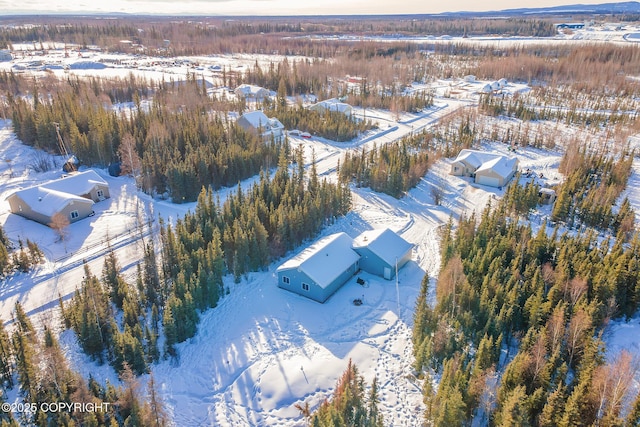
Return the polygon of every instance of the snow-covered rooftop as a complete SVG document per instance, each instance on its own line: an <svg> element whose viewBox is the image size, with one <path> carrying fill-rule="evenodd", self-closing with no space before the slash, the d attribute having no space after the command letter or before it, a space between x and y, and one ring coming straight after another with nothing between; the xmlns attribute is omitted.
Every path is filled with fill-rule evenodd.
<svg viewBox="0 0 640 427"><path fill-rule="evenodd" d="M504 156L504 155L488 152L469 149L462 149L454 161L455 162L464 161L476 168L476 173L488 170L492 170L506 178L512 173L517 163L517 159Z"/></svg>
<svg viewBox="0 0 640 427"><path fill-rule="evenodd" d="M87 170L85 171L71 174L63 178L47 182L39 186L39 187L79 196L90 192L94 188L96 184L107 186L107 182L93 170Z"/></svg>
<svg viewBox="0 0 640 427"><path fill-rule="evenodd" d="M372 230L365 231L355 238L353 242L353 248L360 248L367 247L377 256L390 265L394 265L396 261L412 249L412 245L392 230L388 228Z"/></svg>
<svg viewBox="0 0 640 427"><path fill-rule="evenodd" d="M241 116L246 120L255 128L261 127L265 128L269 126L273 128L285 128L280 121L274 118L270 118L261 111L259 110L246 113Z"/></svg>
<svg viewBox="0 0 640 427"><path fill-rule="evenodd" d="M72 202L79 203L86 203L92 205L93 201L82 197L59 191L47 188L36 187L32 187L16 192L23 201L35 212L48 216L52 216L63 207Z"/></svg>
<svg viewBox="0 0 640 427"><path fill-rule="evenodd" d="M311 278L315 283L324 288L330 284L342 273L352 265L359 259L359 255L352 249L352 245L353 239L343 232L330 235L320 240L297 255L284 263L276 270L279 271L297 268Z"/></svg>
<svg viewBox="0 0 640 427"><path fill-rule="evenodd" d="M262 87L254 85L246 84L242 84L236 88L235 93L241 93L245 96L255 96L259 95L268 94L269 92L268 90Z"/></svg>
<svg viewBox="0 0 640 427"><path fill-rule="evenodd" d="M19 196L33 211L44 215L51 216L61 208L72 202L93 204L93 201L85 198L81 196L89 193L97 183L108 187L108 183L93 170L88 170L81 172L72 174L63 178L51 181L32 187L16 191L14 194Z"/></svg>
<svg viewBox="0 0 640 427"><path fill-rule="evenodd" d="M454 161L465 161L472 165L473 167L478 168L482 165L484 156L487 154L473 150L464 149L460 151L460 152Z"/></svg>
<svg viewBox="0 0 640 427"><path fill-rule="evenodd" d="M517 158L507 158L503 156L499 156L495 158L485 162L476 170L476 173L481 172L487 170L491 170L496 173L502 177L506 178L510 176L513 172L516 166L517 162Z"/></svg>
<svg viewBox="0 0 640 427"><path fill-rule="evenodd" d="M352 110L352 106L346 103L341 102L336 98L331 98L314 104L311 108L320 108L332 111L337 111L345 114L349 114Z"/></svg>

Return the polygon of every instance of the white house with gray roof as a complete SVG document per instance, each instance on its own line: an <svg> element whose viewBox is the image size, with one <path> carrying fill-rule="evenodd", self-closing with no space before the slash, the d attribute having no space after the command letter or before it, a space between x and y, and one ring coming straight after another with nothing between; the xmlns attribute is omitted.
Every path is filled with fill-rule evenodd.
<svg viewBox="0 0 640 427"><path fill-rule="evenodd" d="M65 177L35 186L16 191L7 198L12 213L19 215L46 225L51 224L54 215L62 214L72 223L94 214L93 207L94 203L110 197L108 183L92 170L75 173Z"/></svg>
<svg viewBox="0 0 640 427"><path fill-rule="evenodd" d="M506 185L516 173L518 164L518 160L515 158L507 157L499 154L491 153L468 149L463 149L453 161L451 164L450 174L456 176L465 176L474 178L474 183L495 187L502 187Z"/></svg>
<svg viewBox="0 0 640 427"><path fill-rule="evenodd" d="M263 111L258 110L243 114L237 121L238 125L244 129L261 137L262 140L266 142L272 139L277 142L280 142L284 136L284 126L277 118L270 118L265 115Z"/></svg>
<svg viewBox="0 0 640 427"><path fill-rule="evenodd" d="M351 116L353 110L352 106L346 103L341 102L336 98L332 98L317 103L309 107L310 110L322 113L326 111L334 111L339 112L347 116Z"/></svg>
<svg viewBox="0 0 640 427"><path fill-rule="evenodd" d="M247 84L240 84L233 92L238 96L247 99L252 99L256 101L256 102L261 101L270 96L270 91L267 89L259 86Z"/></svg>

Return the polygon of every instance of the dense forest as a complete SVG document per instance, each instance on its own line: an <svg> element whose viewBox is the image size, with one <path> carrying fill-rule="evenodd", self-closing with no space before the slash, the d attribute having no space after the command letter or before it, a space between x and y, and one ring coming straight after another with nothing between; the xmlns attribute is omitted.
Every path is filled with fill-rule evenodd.
<svg viewBox="0 0 640 427"><path fill-rule="evenodd" d="M442 266L436 285L437 304L433 308L426 302L429 280L425 276L414 316L414 343L415 367L425 378L424 395L427 406L426 419L438 426L464 425L474 418L491 425L524 425L555 426L584 425L634 425L638 418L638 400L628 413L623 412L622 402L631 392L631 356L624 352L614 361L605 361L602 333L609 320L634 314L640 303L640 284L637 260L640 253L640 240L637 234L619 233L616 238L597 239L598 233L589 228L585 233L550 231L544 223L540 225L516 220L536 203L536 188L519 190L513 185L508 196L494 206L488 206L479 218L473 216L461 219L455 231L451 221L444 231L441 244ZM432 379L436 373L441 377L437 390L432 387Z"/></svg>
<svg viewBox="0 0 640 427"><path fill-rule="evenodd" d="M4 409L0 414L0 423L4 426L15 426L26 425L43 427L80 425L89 426L161 426L167 424L166 412L157 387L151 375L146 392L149 397L143 401L140 385L128 365L124 364L120 373L121 387L108 383L101 385L92 378L85 379L72 370L58 342L57 333L49 327L45 327L42 334L37 333L21 305L16 303L14 323L10 332L5 329L4 322L0 320L0 377L4 391L17 387L23 400L14 411ZM56 410L61 405L68 405L73 410ZM7 404L6 394L2 393L0 401Z"/></svg>
<svg viewBox="0 0 640 427"><path fill-rule="evenodd" d="M347 152L341 162L338 173L341 181L346 182L352 182L358 187L369 187L373 190L385 193L397 198L401 197L405 192L414 187L426 173L429 167L441 154L437 147L431 144L433 140L432 133L424 131L419 134L405 137L397 143L385 145L379 148L374 147L367 152L364 148L359 153L353 154Z"/></svg>

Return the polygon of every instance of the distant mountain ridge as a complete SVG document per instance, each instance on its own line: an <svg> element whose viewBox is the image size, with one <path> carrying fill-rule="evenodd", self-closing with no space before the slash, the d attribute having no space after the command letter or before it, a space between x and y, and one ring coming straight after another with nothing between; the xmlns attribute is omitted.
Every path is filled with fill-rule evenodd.
<svg viewBox="0 0 640 427"><path fill-rule="evenodd" d="M450 15L483 16L499 14L504 15L563 15L568 14L572 15L579 14L611 14L634 13L640 13L640 2L636 1L628 1L626 2L594 4L575 4L536 8L520 8L481 12L448 12L440 14L442 15Z"/></svg>

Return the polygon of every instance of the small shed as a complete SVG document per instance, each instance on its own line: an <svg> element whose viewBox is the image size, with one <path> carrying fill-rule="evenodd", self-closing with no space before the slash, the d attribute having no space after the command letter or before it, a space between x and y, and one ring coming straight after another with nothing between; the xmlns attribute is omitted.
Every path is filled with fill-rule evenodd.
<svg viewBox="0 0 640 427"><path fill-rule="evenodd" d="M556 197L556 193L553 189L549 188L541 188L539 192L540 202L543 204L551 204L555 201Z"/></svg>
<svg viewBox="0 0 640 427"><path fill-rule="evenodd" d="M360 268L365 271L382 277L387 280L391 280L396 276L396 271L404 266L411 259L413 246L392 230L387 229L369 230L364 232L354 239L353 246L354 251L360 255Z"/></svg>
<svg viewBox="0 0 640 427"><path fill-rule="evenodd" d="M325 237L281 265L276 270L279 287L301 295L321 303L325 301L359 270L359 256L352 248L353 240L346 233L342 232Z"/></svg>

